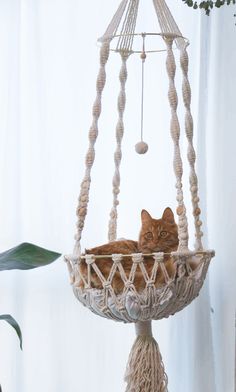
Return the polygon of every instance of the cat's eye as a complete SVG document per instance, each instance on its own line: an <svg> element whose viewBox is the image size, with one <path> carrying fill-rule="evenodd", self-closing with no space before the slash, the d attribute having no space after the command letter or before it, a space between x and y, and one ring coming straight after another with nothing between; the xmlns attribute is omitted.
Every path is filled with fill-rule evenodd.
<svg viewBox="0 0 236 392"><path fill-rule="evenodd" d="M150 232L149 232L145 234L145 238L151 240L149 239L153 239L153 234Z"/></svg>
<svg viewBox="0 0 236 392"><path fill-rule="evenodd" d="M160 234L161 239L162 238L166 238L168 234L167 231L162 231Z"/></svg>

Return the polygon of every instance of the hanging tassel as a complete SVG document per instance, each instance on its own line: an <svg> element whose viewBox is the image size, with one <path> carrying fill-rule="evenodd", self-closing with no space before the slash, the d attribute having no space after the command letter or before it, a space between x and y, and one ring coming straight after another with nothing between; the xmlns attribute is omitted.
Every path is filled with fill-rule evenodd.
<svg viewBox="0 0 236 392"><path fill-rule="evenodd" d="M137 322L135 325L137 337L134 343L130 353L125 376L125 380L127 383L126 392L167 392L167 384L168 382L158 345L155 339L153 338L151 328L151 321L144 322Z"/></svg>

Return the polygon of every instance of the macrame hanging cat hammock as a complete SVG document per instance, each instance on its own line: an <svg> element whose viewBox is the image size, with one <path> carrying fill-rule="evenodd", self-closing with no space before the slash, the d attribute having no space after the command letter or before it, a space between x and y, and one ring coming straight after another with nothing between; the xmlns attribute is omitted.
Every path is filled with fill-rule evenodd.
<svg viewBox="0 0 236 392"><path fill-rule="evenodd" d="M203 250L198 190L198 182L195 170L195 153L193 145L193 122L190 109L191 93L188 77L188 68L187 39L183 37L164 0L152 0L161 32L149 33L136 32L136 24L139 7L139 0L122 0L120 5L105 33L99 40L101 44L100 53L100 67L96 85L97 95L92 111L93 119L89 134L89 146L86 158L86 166L84 178L82 182L77 211L78 218L75 248L72 256L65 256L68 267L74 294L82 304L98 315L110 319L127 323L135 323L137 337L131 351L125 378L127 385L126 392L167 392L167 379L158 345L152 336L151 321L170 316L181 310L197 297L205 279L210 261L214 255L213 251ZM166 68L169 81L168 95L171 115L170 130L174 145L174 170L176 178L178 227L178 249L168 255L162 252L156 252L148 255L142 253L102 255L81 253L81 238L87 212L91 179L91 171L95 156L95 144L98 134L98 122L101 112L101 99L106 80L106 66L111 50L117 53L121 56L120 89L118 97L118 121L116 127L115 172L113 179L113 204L110 215L108 234L109 242L115 241L117 237L117 209L119 202L118 197L120 189L120 174L119 170L122 156L121 146L124 130L123 118L126 101L127 62L130 56L136 53L140 54L142 66L141 133L141 141L134 146L138 153L145 153L149 147L143 140L143 108L144 66L147 53L161 51L160 47L146 48L146 40L151 37L158 38L164 44L167 55ZM196 242L194 251L188 249L188 224L183 195L182 177L183 169L181 151L179 142L180 128L177 112L178 99L175 84L176 63L173 45L175 45L179 56L183 79L182 86L182 96L186 112L185 117L185 130L188 146L187 156L190 168L190 186ZM108 275L104 275L97 260L105 258L110 262L110 270ZM113 288L113 278L118 275L123 284L122 290L118 292ZM144 286L140 291L134 280L138 270L142 274ZM171 260L175 268L175 275L169 275L165 259ZM151 273L147 273L145 266L147 257L153 261ZM156 286L156 278L160 272L164 278L163 284ZM94 274L101 285L99 289L92 284ZM125 270L125 263L129 259L131 264L129 275ZM142 43L136 51L136 40Z"/></svg>

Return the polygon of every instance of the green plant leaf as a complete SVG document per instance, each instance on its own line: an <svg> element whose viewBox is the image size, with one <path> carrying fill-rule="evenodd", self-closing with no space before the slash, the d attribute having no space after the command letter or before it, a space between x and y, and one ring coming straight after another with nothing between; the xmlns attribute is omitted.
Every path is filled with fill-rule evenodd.
<svg viewBox="0 0 236 392"><path fill-rule="evenodd" d="M47 265L51 263L61 256L61 254L39 247L33 244L27 243L23 243L13 248L0 254L0 271L16 269L25 270L31 269Z"/></svg>
<svg viewBox="0 0 236 392"><path fill-rule="evenodd" d="M20 342L20 347L22 351L22 335L19 325L14 318L10 315L5 314L7 315L0 315L0 320L3 320L10 324L15 330L19 338ZM1 392L1 388L0 391Z"/></svg>
<svg viewBox="0 0 236 392"><path fill-rule="evenodd" d="M186 0L182 0L185 4L194 9L198 9L199 8L205 10L206 14L206 15L210 15L210 12L214 7L219 8L225 5L225 4L229 5L234 4L236 3L236 0L214 0L216 1L210 0L200 1Z"/></svg>

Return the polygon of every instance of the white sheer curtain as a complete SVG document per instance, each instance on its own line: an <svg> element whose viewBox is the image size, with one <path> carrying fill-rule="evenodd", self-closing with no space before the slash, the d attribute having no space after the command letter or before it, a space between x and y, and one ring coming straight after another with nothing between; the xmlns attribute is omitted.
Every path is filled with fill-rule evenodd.
<svg viewBox="0 0 236 392"><path fill-rule="evenodd" d="M1 233L0 249L4 250L21 242L28 241L66 254L72 251L75 222L75 206L82 174L98 66L96 40L103 32L119 2L118 0L93 2L57 0L12 0L0 3L0 173L2 187L0 198ZM232 48L236 32L233 21L232 8L220 12L211 18L201 17L178 1L168 2L184 35L190 38L190 67L193 92L193 110L196 121L196 139L199 155L199 173L204 219L208 226L209 247L214 247L218 253L210 269L210 277L197 300L182 312L169 319L154 323L154 333L160 345L169 378L169 392L233 392L234 372L234 350L235 268L233 250L235 227L235 214L233 204L236 184L234 167L235 163L233 127L235 123L234 101L236 56ZM127 359L134 337L133 325L118 324L95 316L77 302L69 285L66 267L61 258L55 264L42 269L26 272L1 272L0 277L0 313L11 313L21 324L24 340L24 351L20 352L14 332L6 325L0 325L0 381L4 392L56 391L61 392L124 391L123 375ZM169 111L166 98L167 82L164 75L165 55L159 55L147 64L147 90L151 91L145 111L145 138L151 149L145 157L136 156L132 147L139 139L139 118L140 66L131 59L127 89L126 132L124 142L124 160L122 164L122 187L119 230L119 235L136 239L139 228L139 211L145 207L155 216L159 216L166 205L175 208L174 181L172 170L172 146L167 132L169 123ZM117 99L119 59L114 55L108 68L108 86L104 94L104 114L100 123L101 135L97 143L97 158L93 178L91 204L83 243L88 247L106 240L107 218L111 203L111 178L113 170L114 129ZM147 7L144 17L145 22L153 23ZM210 305L209 286L212 300Z"/></svg>
<svg viewBox="0 0 236 392"><path fill-rule="evenodd" d="M235 154L236 138L235 130L236 122L235 97L236 87L236 54L235 50L236 28L234 14L236 9L226 8L211 19L210 32L210 53L208 67L208 79L207 83L208 99L206 110L206 144L208 151L206 163L208 221L209 241L215 248L217 256L211 267L210 280L210 290L212 307L214 311L212 315L216 384L219 391L235 391L236 372L235 363L236 348L235 331L236 289L236 267L234 251L235 247L236 221L235 205L236 191L236 158Z"/></svg>

